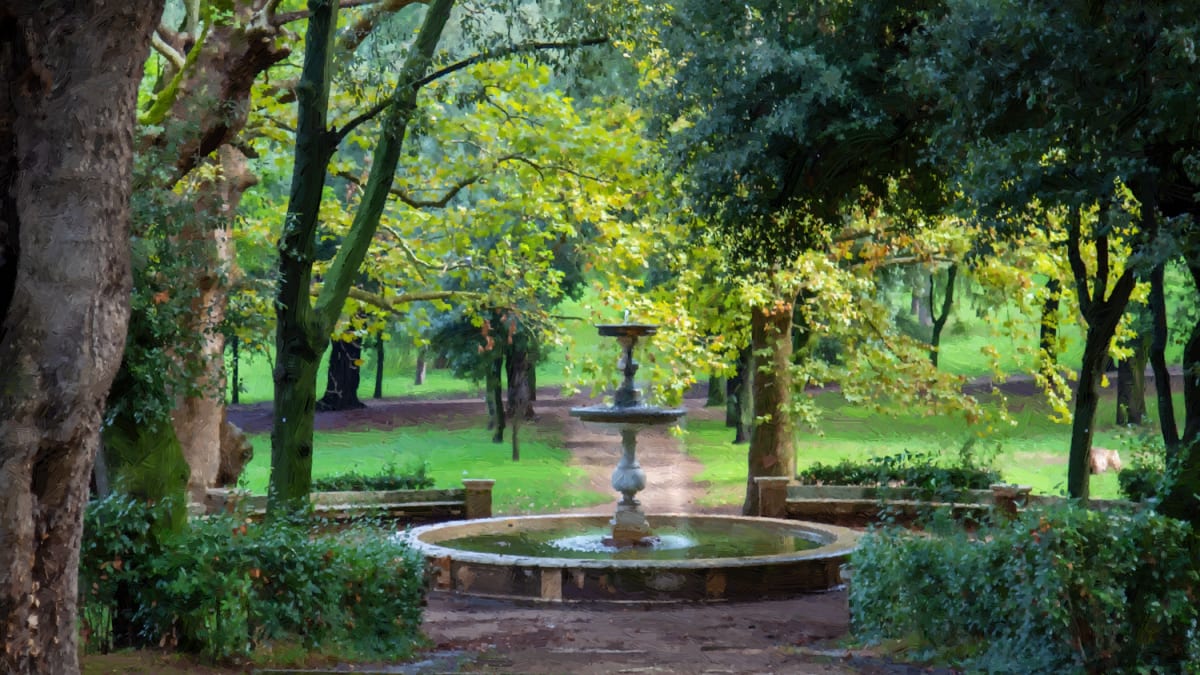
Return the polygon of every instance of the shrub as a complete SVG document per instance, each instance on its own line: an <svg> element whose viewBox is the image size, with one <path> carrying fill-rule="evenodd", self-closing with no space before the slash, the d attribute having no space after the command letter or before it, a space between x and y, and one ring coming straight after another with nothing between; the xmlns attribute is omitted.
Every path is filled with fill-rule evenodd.
<svg viewBox="0 0 1200 675"><path fill-rule="evenodd" d="M1139 436L1127 445L1127 455L1130 459L1129 464L1118 473L1118 482L1121 495L1132 501L1141 501L1154 500L1166 492L1168 477L1166 469L1166 453L1161 435L1153 434Z"/></svg>
<svg viewBox="0 0 1200 675"><path fill-rule="evenodd" d="M965 447L957 464L949 464L930 453L903 453L857 461L845 460L835 465L816 464L798 473L797 478L802 484L830 484L868 486L884 486L893 485L918 488L940 495L966 489L984 489L1002 480L1000 474L993 469L979 466L970 458L969 448Z"/></svg>
<svg viewBox="0 0 1200 675"><path fill-rule="evenodd" d="M422 489L434 487L434 480L427 475L427 467L424 463L412 468L401 469L393 464L386 464L379 474L367 475L351 472L313 479L312 484L312 491L357 491Z"/></svg>
<svg viewBox="0 0 1200 675"><path fill-rule="evenodd" d="M86 515L80 574L81 604L89 647L107 649L116 646L170 645L207 656L215 661L245 656L259 646L272 641L295 641L312 650L331 651L349 657L405 656L419 636L424 592L419 559L381 528L362 526L332 534L321 534L322 523L292 522L247 523L229 515L194 521L184 532L147 541L142 523L152 517L155 507L141 505L126 497L116 496L91 504Z"/></svg>
<svg viewBox="0 0 1200 675"><path fill-rule="evenodd" d="M927 536L891 529L868 533L853 559L854 575L849 595L855 635L866 640L909 638L945 656L955 655L965 668L991 672L1061 673L1066 672L1179 672L1180 665L1200 658L1199 611L1192 599L1199 576L1193 553L1194 540L1189 524L1146 512L1133 515L1111 515L1070 506L1044 510L1029 510L1013 522L994 524L969 536L960 530Z"/></svg>

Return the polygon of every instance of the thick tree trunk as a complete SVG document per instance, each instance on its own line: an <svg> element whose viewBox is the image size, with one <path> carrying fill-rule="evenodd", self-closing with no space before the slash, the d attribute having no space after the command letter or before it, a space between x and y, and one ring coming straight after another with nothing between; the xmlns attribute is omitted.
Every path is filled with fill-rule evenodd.
<svg viewBox="0 0 1200 675"><path fill-rule="evenodd" d="M82 519L106 394L121 360L129 312L130 279L128 229L136 92L152 28L159 18L162 2L119 3L32 2L16 0L0 7L0 69L8 82L0 91L0 360L6 371L0 382L0 643L0 673L77 673L77 585Z"/></svg>
<svg viewBox="0 0 1200 675"><path fill-rule="evenodd" d="M279 252L280 281L276 304L278 315L276 351L274 420L268 510L272 515L302 507L310 491L317 361L323 352L376 232L389 196L409 120L415 111L419 88L411 85L429 72L431 60L453 6L453 0L431 0L422 25L398 77L399 82L381 122L382 131L372 155L370 173L351 226L327 272L315 306L310 297L318 217L327 169L336 138L326 125L338 5L331 0L311 0L301 83L297 87L298 111L293 179Z"/></svg>
<svg viewBox="0 0 1200 675"><path fill-rule="evenodd" d="M748 454L748 475L743 514L750 515L758 512L758 491L754 479L760 476L793 476L795 472L795 460L793 426L788 409L791 399L790 367L791 363L793 304L781 301L771 307L753 307L751 319L753 360L753 404L755 417Z"/></svg>
<svg viewBox="0 0 1200 675"><path fill-rule="evenodd" d="M958 268L957 264L952 264L948 269L945 290L939 312L933 318L932 322L930 358L934 367L938 366L938 360L940 348L940 338L951 311L955 284ZM930 305L934 304L933 291L936 286L935 276L930 274Z"/></svg>
<svg viewBox="0 0 1200 675"><path fill-rule="evenodd" d="M747 347L740 351L734 374L727 380L726 387L727 391L726 404L726 426L736 429L733 444L741 444L749 442L748 426L747 419L751 410L751 393L753 380L751 350Z"/></svg>
<svg viewBox="0 0 1200 675"><path fill-rule="evenodd" d="M201 292L193 305L188 327L189 332L204 336L202 351L197 357L205 364L205 374L197 384L200 393L195 396L180 396L172 420L183 455L190 469L188 488L192 500L202 502L206 488L216 486L221 458L221 432L225 417L225 366L223 358L225 339L219 328L225 316L229 286L236 281L238 272L234 258L233 244L227 226L235 215L243 193L257 183L257 177L248 170L245 154L232 146L224 145L218 149L219 178L198 190L203 197L196 204L198 219L182 236L206 243L209 264L196 266L192 282Z"/></svg>
<svg viewBox="0 0 1200 675"><path fill-rule="evenodd" d="M361 383L361 369L359 365L362 353L362 340L356 338L350 341L337 339L332 342L327 371L327 379L325 393L315 406L318 411L337 411L366 408L358 396L358 389Z"/></svg>

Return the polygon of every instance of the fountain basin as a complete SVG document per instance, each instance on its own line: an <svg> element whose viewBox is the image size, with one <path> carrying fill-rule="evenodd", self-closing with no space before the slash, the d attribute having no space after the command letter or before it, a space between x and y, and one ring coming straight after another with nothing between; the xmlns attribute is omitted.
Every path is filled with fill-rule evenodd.
<svg viewBox="0 0 1200 675"><path fill-rule="evenodd" d="M858 534L845 528L794 521L733 516L704 516L670 514L647 516L656 535L696 527L707 530L736 532L740 528L750 528L768 539L805 539L813 548L784 545L784 552L751 555L672 559L629 559L633 553L576 557L545 555L516 555L454 548L457 540L484 535L526 533L603 531L610 524L608 516L537 516L498 518L419 527L406 534L409 544L428 559L431 588L473 596L551 602L585 602L642 603L743 600L784 597L833 589L841 584L840 570L857 544Z"/></svg>
<svg viewBox="0 0 1200 675"><path fill-rule="evenodd" d="M570 409L570 415L586 423L599 423L613 425L617 427L632 428L648 426L670 425L686 414L686 410L681 408L667 409L655 406L641 405L624 407L604 405L582 407L574 407Z"/></svg>

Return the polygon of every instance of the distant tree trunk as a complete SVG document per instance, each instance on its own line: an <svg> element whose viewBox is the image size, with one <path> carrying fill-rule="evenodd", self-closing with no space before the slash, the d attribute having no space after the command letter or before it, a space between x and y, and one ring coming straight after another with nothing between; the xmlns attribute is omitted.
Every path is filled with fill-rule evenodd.
<svg viewBox="0 0 1200 675"><path fill-rule="evenodd" d="M426 361L427 351L425 348L420 348L417 353L414 377L414 385L420 386L425 383L427 372L427 359Z"/></svg>
<svg viewBox="0 0 1200 675"><path fill-rule="evenodd" d="M726 400L726 426L736 429L733 444L741 444L749 442L749 437L747 419L751 412L751 397L753 379L752 366L752 350L747 347L740 350L734 374L726 382L727 395Z"/></svg>
<svg viewBox="0 0 1200 675"><path fill-rule="evenodd" d="M932 326L932 288L931 279L927 277L921 276L914 280L912 294L912 311L916 315L919 325L927 327Z"/></svg>
<svg viewBox="0 0 1200 675"><path fill-rule="evenodd" d="M1183 352L1184 429L1178 445L1179 449L1171 460L1178 469L1177 478L1169 488L1159 508L1161 512L1173 517L1191 522L1194 527L1200 527L1200 504L1196 498L1200 493L1200 318L1193 326ZM1187 263L1197 292L1200 293L1200 261L1193 259Z"/></svg>
<svg viewBox="0 0 1200 675"><path fill-rule="evenodd" d="M1160 430L1168 457L1173 457L1178 449L1180 440L1174 409L1171 380L1165 356L1165 351L1168 340L1168 330L1164 283L1165 263L1160 263L1151 270L1150 279L1149 306L1152 322L1152 331L1150 343L1149 359L1154 376Z"/></svg>
<svg viewBox="0 0 1200 675"><path fill-rule="evenodd" d="M508 380L509 403L511 422L511 434L512 462L520 461L520 452L519 431L524 421L526 421L530 412L529 395L529 380L530 362L528 353L525 349L512 348L507 360L509 365L507 374Z"/></svg>
<svg viewBox="0 0 1200 675"><path fill-rule="evenodd" d="M939 313L933 317L932 324L930 358L935 368L938 364L941 334L948 319L952 306L955 282L958 269L957 264L952 264L948 269L945 290ZM936 287L935 278L931 273L929 281L930 285L930 304L934 303L933 291Z"/></svg>
<svg viewBox="0 0 1200 675"><path fill-rule="evenodd" d="M753 479L760 476L793 476L795 472L795 459L792 421L788 409L791 398L790 368L791 362L793 305L788 301L771 306L753 308L751 314L752 349L754 354L753 403L755 417L748 454L748 476L742 513L749 516L758 512L758 491Z"/></svg>
<svg viewBox="0 0 1200 675"><path fill-rule="evenodd" d="M362 339L356 338L349 341L339 339L332 341L330 353L325 394L316 404L316 411L333 411L359 409L366 407L358 397L358 389L361 383L361 371Z"/></svg>
<svg viewBox="0 0 1200 675"><path fill-rule="evenodd" d="M726 405L726 378L721 376L714 375L710 375L708 382L707 395L705 407L719 407Z"/></svg>
<svg viewBox="0 0 1200 675"><path fill-rule="evenodd" d="M0 672L18 674L78 674L77 586L83 511L97 447L105 398L121 360L129 314L130 274L129 211L137 89L152 30L161 15L162 2L111 3L9 0L0 9L0 70L7 84L0 88L0 363L5 364L0 391Z"/></svg>
<svg viewBox="0 0 1200 675"><path fill-rule="evenodd" d="M499 356L493 360L489 369L486 386L489 415L489 429L494 430L493 443L502 443L506 424L503 381L502 377L504 372L504 361L503 356Z"/></svg>
<svg viewBox="0 0 1200 675"><path fill-rule="evenodd" d="M384 360L385 362L385 341L382 333L376 336L375 349L376 364L375 383L373 398L378 399L383 399Z"/></svg>
<svg viewBox="0 0 1200 675"><path fill-rule="evenodd" d="M1051 277L1045 284L1046 293L1041 315L1039 331L1039 347L1041 358L1040 368L1043 375L1049 380L1054 371L1057 364L1058 352L1058 334L1059 310L1061 295L1061 281L1055 277Z"/></svg>
<svg viewBox="0 0 1200 675"><path fill-rule="evenodd" d="M1099 386L1108 358L1108 350L1135 284L1135 280L1132 267L1127 267L1113 286L1111 294L1106 295L1108 280L1108 259L1107 236L1097 234L1094 245L1097 259L1095 275L1089 274L1080 252L1081 217L1077 209L1070 217L1068 228L1068 258L1071 265L1081 312L1087 324L1084 348L1077 386L1068 463L1068 495L1074 499L1087 500L1089 493L1091 444L1100 395Z"/></svg>
<svg viewBox="0 0 1200 675"><path fill-rule="evenodd" d="M230 343L232 355L231 378L232 378L230 395L232 404L239 404L240 398L240 339L235 335L230 337Z"/></svg>
<svg viewBox="0 0 1200 675"><path fill-rule="evenodd" d="M1116 425L1140 425L1146 422L1145 388L1145 370L1147 366L1149 342L1139 335L1133 347L1134 351L1130 358L1121 360L1118 364L1117 386Z"/></svg>

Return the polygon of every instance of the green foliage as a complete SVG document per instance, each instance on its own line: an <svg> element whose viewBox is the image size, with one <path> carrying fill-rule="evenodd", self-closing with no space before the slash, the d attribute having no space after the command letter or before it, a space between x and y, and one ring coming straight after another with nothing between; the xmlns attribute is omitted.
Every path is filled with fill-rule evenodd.
<svg viewBox="0 0 1200 675"><path fill-rule="evenodd" d="M312 491L357 491L422 489L434 487L434 479L427 475L427 465L423 463L408 468L402 469L392 462L384 465L378 473L368 474L352 471L316 478L312 482Z"/></svg>
<svg viewBox="0 0 1200 675"><path fill-rule="evenodd" d="M1167 491L1168 472L1165 449L1161 435L1144 434L1136 438L1124 448L1128 463L1118 474L1118 483L1122 496L1133 501L1156 500Z"/></svg>
<svg viewBox="0 0 1200 675"><path fill-rule="evenodd" d="M1034 673L1105 672L1177 672L1181 663L1196 663L1200 655L1199 610L1192 597L1200 577L1195 561L1193 533L1187 524L1150 513L1108 514L1070 506L1044 510L1030 509L1013 521L995 523L972 534L953 529L920 536L894 528L869 533L854 556L850 600L855 636L870 641L896 638L913 640L939 657L973 671Z"/></svg>
<svg viewBox="0 0 1200 675"><path fill-rule="evenodd" d="M126 646L171 645L220 661L243 657L276 641L297 641L307 649L337 652L348 658L405 657L419 638L424 589L419 560L384 529L364 525L334 534L321 534L319 524L281 521L254 525L233 516L217 516L194 522L182 533L155 535L149 528L159 509L120 495L88 505L80 565L81 609L88 648L107 649Z"/></svg>
<svg viewBox="0 0 1200 675"><path fill-rule="evenodd" d="M817 463L799 472L796 478L803 484L838 484L843 485L909 487L927 490L934 494L965 489L985 489L992 484L1002 481L1000 474L993 469L979 466L970 455L961 456L959 462L951 464L938 455L927 452L903 452L898 454L868 458L864 461L845 460L833 465Z"/></svg>

